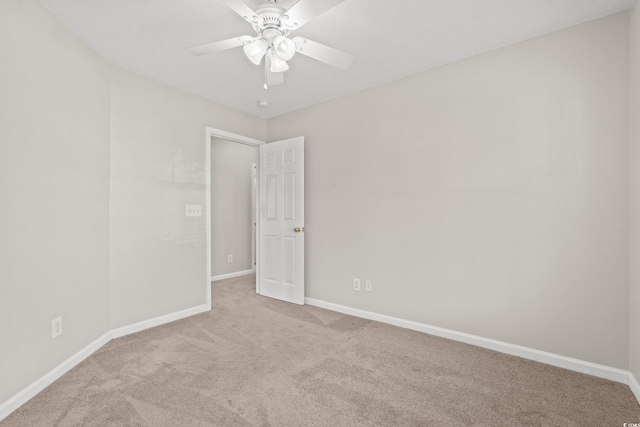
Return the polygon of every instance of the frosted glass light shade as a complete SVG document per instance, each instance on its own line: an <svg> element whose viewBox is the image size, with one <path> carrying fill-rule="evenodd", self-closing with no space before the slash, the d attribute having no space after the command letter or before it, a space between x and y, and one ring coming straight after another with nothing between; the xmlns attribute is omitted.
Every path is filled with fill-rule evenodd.
<svg viewBox="0 0 640 427"><path fill-rule="evenodd" d="M256 65L259 65L268 48L267 42L262 39L258 39L244 46L243 50L250 61Z"/></svg>
<svg viewBox="0 0 640 427"><path fill-rule="evenodd" d="M271 54L271 62L270 71L273 72L283 72L289 69L287 62L279 58L277 54Z"/></svg>
<svg viewBox="0 0 640 427"><path fill-rule="evenodd" d="M281 60L286 61L290 60L294 55L296 51L296 46L294 42L290 39L283 36L276 36L273 41L273 49L275 53Z"/></svg>

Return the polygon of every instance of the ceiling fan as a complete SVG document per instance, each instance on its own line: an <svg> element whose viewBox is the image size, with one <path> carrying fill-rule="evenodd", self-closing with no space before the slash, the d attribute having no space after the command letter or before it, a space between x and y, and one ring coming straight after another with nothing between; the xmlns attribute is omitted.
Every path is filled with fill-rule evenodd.
<svg viewBox="0 0 640 427"><path fill-rule="evenodd" d="M245 35L225 40L208 43L187 48L188 52L194 55L200 55L217 52L242 46L248 59L256 65L260 65L264 57L265 63L265 87L282 84L284 80L283 72L289 69L288 62L297 52L340 69L345 69L349 67L353 59L352 55L300 36L289 38L290 33L298 29L311 20L321 14L343 2L345 0L300 0L290 8L286 10L278 5L281 0L269 0L254 11L242 0L220 0L252 25L258 36Z"/></svg>

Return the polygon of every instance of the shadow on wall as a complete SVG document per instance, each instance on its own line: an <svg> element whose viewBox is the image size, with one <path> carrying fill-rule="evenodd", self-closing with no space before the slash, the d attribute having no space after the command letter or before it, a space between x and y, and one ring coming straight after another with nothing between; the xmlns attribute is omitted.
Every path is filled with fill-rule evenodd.
<svg viewBox="0 0 640 427"><path fill-rule="evenodd" d="M199 160L194 160L183 148L173 148L172 152L168 153L158 173L158 180L161 184L161 207L157 215L153 219L152 233L162 242L169 242L180 245L191 245L204 246L206 242L202 230L206 228L206 215L191 217L185 224L185 205L202 205L202 196L206 188L206 182L207 172L203 163Z"/></svg>

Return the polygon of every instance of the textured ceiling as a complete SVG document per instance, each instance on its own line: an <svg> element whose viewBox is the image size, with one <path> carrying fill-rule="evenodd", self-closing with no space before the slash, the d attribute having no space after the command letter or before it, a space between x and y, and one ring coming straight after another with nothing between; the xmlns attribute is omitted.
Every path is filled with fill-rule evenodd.
<svg viewBox="0 0 640 427"><path fill-rule="evenodd" d="M630 8L632 0L347 0L308 23L293 33L353 54L355 59L349 70L341 71L302 55L297 55L289 62L291 69L286 72L284 85L263 89L264 69L249 62L241 48L196 57L185 52L186 47L247 34L255 35L248 23L218 0L39 0L54 14L111 64L260 117L268 118L464 58L624 10ZM265 1L245 0L254 10ZM287 9L297 0L282 0L280 5ZM258 107L257 100L269 99L269 107Z"/></svg>

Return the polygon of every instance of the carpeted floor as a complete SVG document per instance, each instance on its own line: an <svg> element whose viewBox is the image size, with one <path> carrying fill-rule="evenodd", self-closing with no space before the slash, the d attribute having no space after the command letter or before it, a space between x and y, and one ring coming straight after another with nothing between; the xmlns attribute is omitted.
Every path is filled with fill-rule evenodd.
<svg viewBox="0 0 640 427"><path fill-rule="evenodd" d="M460 343L312 307L298 306L255 295L254 275L212 283L213 310L209 312L112 341L1 422L1 426L364 426L622 426L626 423L640 423L640 407L627 386Z"/></svg>

